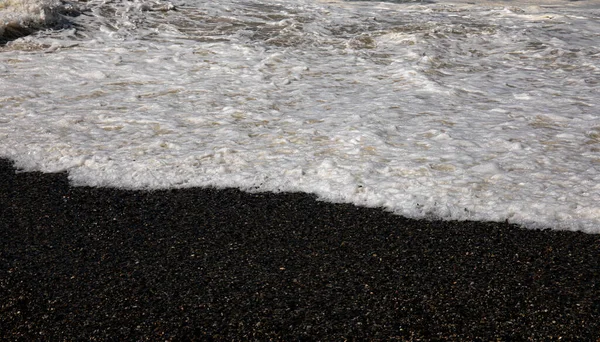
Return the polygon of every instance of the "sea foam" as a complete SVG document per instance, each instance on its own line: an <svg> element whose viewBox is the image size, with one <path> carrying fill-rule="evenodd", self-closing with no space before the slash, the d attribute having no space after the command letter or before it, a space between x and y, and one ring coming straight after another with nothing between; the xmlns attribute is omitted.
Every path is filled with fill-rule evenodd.
<svg viewBox="0 0 600 342"><path fill-rule="evenodd" d="M600 37L600 9L580 0L555 7L472 4L294 0L247 0L150 2L92 0L70 28L30 36L31 42L52 48L20 51L17 43L6 47L0 55L0 156L14 159L23 170L67 171L73 184L144 189L208 186L241 188L251 191L299 191L317 194L323 200L384 208L401 215L417 218L506 221L534 228L572 229L600 234Z"/></svg>
<svg viewBox="0 0 600 342"><path fill-rule="evenodd" d="M55 26L64 21L62 14L71 6L57 0L6 0L0 3L0 43L8 41L24 36L28 35L37 30Z"/></svg>

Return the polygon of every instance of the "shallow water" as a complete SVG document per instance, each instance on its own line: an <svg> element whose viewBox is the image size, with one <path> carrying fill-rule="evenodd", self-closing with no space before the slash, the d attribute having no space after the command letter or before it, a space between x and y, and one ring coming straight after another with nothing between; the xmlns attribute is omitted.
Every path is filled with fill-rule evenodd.
<svg viewBox="0 0 600 342"><path fill-rule="evenodd" d="M201 186L236 187L254 191L300 191L316 193L321 199L382 207L408 217L505 221L535 226L600 233L600 6L588 2L489 3L333 1L233 1L141 2L94 0L76 4L83 14L69 19L64 29L44 31L12 41L0 49L0 156L14 159L24 170L68 171L74 184L136 188L163 188Z"/></svg>

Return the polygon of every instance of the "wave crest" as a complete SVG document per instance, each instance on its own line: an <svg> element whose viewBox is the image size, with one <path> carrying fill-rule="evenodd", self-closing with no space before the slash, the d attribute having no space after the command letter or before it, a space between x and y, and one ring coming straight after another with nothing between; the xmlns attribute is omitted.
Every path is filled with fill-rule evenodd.
<svg viewBox="0 0 600 342"><path fill-rule="evenodd" d="M65 15L77 15L79 12L74 4L56 0L8 0L0 4L0 44L4 44L8 42L30 34L39 30L64 26L68 22L65 18Z"/></svg>

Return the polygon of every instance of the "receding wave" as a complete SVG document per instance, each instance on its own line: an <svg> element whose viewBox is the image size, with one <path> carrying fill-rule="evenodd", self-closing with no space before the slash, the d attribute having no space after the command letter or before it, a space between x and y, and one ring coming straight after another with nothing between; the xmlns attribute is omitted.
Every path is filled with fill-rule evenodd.
<svg viewBox="0 0 600 342"><path fill-rule="evenodd" d="M234 187L255 191L299 191L317 194L323 200L384 208L407 217L470 220L506 221L536 228L572 229L600 234L600 124L598 86L600 75L599 9L581 1L560 6L525 6L375 2L320 0L184 0L163 1L92 0L75 3L86 8L67 29L46 31L9 43L0 56L0 156L13 159L22 170L67 171L73 184L129 188ZM66 5L46 2L46 7L22 10L19 18L35 17L40 26L63 20ZM45 53L24 53L18 46L39 46Z"/></svg>

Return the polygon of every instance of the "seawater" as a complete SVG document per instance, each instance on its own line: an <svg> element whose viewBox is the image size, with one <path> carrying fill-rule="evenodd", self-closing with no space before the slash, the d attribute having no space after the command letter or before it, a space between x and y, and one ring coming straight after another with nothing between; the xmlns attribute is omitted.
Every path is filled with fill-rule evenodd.
<svg viewBox="0 0 600 342"><path fill-rule="evenodd" d="M0 3L0 36L13 27L31 28L31 34L0 45L0 156L12 159L24 170L67 171L73 184L138 189L197 187L236 187L251 191L300 191L317 194L323 200L383 208L413 218L507 221L528 227L577 230L600 234L600 5L593 1L414 2L334 1L317 0L123 1L58 2L35 0L10 0Z"/></svg>

